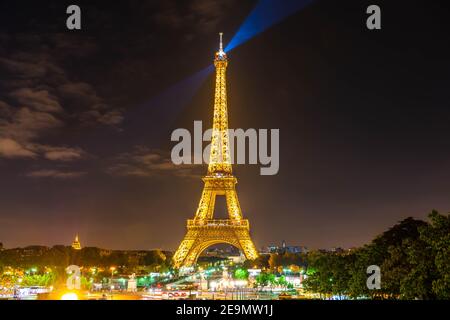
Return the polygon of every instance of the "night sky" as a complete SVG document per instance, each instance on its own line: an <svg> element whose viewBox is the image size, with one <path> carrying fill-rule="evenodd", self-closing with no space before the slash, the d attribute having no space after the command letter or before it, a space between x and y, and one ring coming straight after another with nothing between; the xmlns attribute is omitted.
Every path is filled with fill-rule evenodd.
<svg viewBox="0 0 450 320"><path fill-rule="evenodd" d="M0 241L8 248L33 244L70 244L78 231L83 246L96 246L114 249L175 249L184 235L186 219L193 217L201 194L206 166L176 167L168 156L173 144L169 135L176 128L193 129L193 120L203 120L205 125L212 125L214 76L205 72L192 76L210 65L218 45L218 32L224 32L225 43L229 42L258 1L231 0L155 1L41 1L0 1ZM287 17L229 52L228 83L228 101L230 128L280 128L280 172L274 176L260 176L260 165L236 165L233 170L238 179L237 190L244 216L250 220L252 236L258 248L284 240L289 244L320 248L360 246L399 221L409 216L423 219L434 208L442 212L450 212L450 52L448 28L450 13L441 1L390 1L319 0ZM82 31L66 30L66 6L77 3L82 9ZM379 4L382 11L382 30L369 31L366 27L366 7L371 4Z"/></svg>

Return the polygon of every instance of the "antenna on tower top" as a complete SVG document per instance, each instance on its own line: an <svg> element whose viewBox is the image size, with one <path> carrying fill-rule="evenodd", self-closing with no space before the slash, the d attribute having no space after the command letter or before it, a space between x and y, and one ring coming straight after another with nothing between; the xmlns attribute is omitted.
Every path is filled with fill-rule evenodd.
<svg viewBox="0 0 450 320"><path fill-rule="evenodd" d="M221 31L219 34L220 39L219 46L219 50L216 52L215 57L215 61L218 60L222 61L227 60L227 58L226 54L223 50L223 40L222 38L223 34Z"/></svg>
<svg viewBox="0 0 450 320"><path fill-rule="evenodd" d="M221 32L219 33L220 39L219 52L223 52L223 48L222 37L223 33Z"/></svg>

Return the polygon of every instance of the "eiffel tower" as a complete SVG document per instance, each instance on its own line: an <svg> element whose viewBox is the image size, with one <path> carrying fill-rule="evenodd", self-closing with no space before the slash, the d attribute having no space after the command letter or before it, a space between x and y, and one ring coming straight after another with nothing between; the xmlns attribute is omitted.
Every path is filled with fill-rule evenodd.
<svg viewBox="0 0 450 320"><path fill-rule="evenodd" d="M227 54L223 51L222 34L220 32L220 45L219 50L215 55L214 64L216 68L216 80L212 137L209 162L207 175L203 177L204 187L197 211L194 218L187 221L187 232L185 236L173 257L173 264L175 268L192 266L203 250L212 245L222 243L233 245L242 251L247 259L255 259L258 255L257 251L249 233L249 221L243 218L235 187L237 180L233 175L230 157L228 129L227 99L226 92L226 68L228 63ZM219 220L213 218L216 196L225 196L229 218Z"/></svg>

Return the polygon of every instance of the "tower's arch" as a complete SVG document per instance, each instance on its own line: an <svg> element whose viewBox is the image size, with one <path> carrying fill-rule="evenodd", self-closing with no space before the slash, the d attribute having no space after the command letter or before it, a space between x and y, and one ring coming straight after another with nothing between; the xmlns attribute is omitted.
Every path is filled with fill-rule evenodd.
<svg viewBox="0 0 450 320"><path fill-rule="evenodd" d="M197 260L201 253L207 248L213 245L223 243L231 245L237 248L244 254L246 258L252 260L258 257L257 252L249 233L248 220L243 219L239 221L227 220L214 220L198 221L194 220L188 220L188 230L186 235L175 254L173 258L173 263L175 267L187 266L192 266Z"/></svg>
<svg viewBox="0 0 450 320"><path fill-rule="evenodd" d="M199 258L202 254L204 252L209 248L215 245L222 244L224 244L232 246L237 249L241 252L244 252L237 241L229 241L217 239L215 240L207 241L201 244L193 251L197 252L194 254L195 256L193 263L196 263Z"/></svg>

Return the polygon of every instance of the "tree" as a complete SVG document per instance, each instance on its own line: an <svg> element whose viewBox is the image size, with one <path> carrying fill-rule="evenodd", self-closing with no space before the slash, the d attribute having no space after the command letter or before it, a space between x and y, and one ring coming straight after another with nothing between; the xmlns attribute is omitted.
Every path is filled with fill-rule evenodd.
<svg viewBox="0 0 450 320"><path fill-rule="evenodd" d="M440 260L447 261L448 257L448 246L445 241L438 242L433 236L440 234L440 239L448 235L448 225L445 220L435 215L436 227L439 231L434 230L430 231L427 222L410 218L405 219L374 239L371 243L349 253L322 252L318 251L309 253L307 257L307 278L303 284L308 291L319 293L326 296L331 294L341 296L347 295L354 298L364 297L377 298L383 297L394 298L430 298L431 285L441 288L443 298L448 284L445 280L433 281L436 267L432 263L434 255L428 248L425 240L425 235L429 234L429 241L438 245L435 252L442 252ZM382 276L381 289L369 290L367 286L367 268L372 265L380 266ZM447 269L448 263L439 264L443 271L441 275L448 274ZM440 279L446 279L443 275Z"/></svg>
<svg viewBox="0 0 450 320"><path fill-rule="evenodd" d="M276 283L276 278L274 274L273 273L263 272L262 271L255 279L257 284L261 286L275 285Z"/></svg>
<svg viewBox="0 0 450 320"><path fill-rule="evenodd" d="M269 265L272 270L277 270L280 266L281 268L286 267L292 265L298 265L296 266L304 265L304 255L299 253L292 253L287 252L283 253L271 253L268 261Z"/></svg>
<svg viewBox="0 0 450 320"><path fill-rule="evenodd" d="M434 263L433 254L431 249L425 242L420 239L413 241L411 240L403 242L403 252L406 252L408 267L408 271L401 280L400 289L400 298L405 299L434 299L435 295L432 291L432 283L436 276L436 269Z"/></svg>
<svg viewBox="0 0 450 320"><path fill-rule="evenodd" d="M319 293L322 295L330 295L332 292L332 283L331 283L333 274L332 271L333 267L331 259L331 254L317 251L312 251L308 256L308 261L307 278L304 283L305 289L311 292Z"/></svg>
<svg viewBox="0 0 450 320"><path fill-rule="evenodd" d="M331 278L332 290L332 294L341 297L345 295L348 295L349 291L349 282L351 277L350 270L351 263L354 261L354 256L345 254L331 254L330 258L331 258L332 269L331 270L332 275Z"/></svg>
<svg viewBox="0 0 450 320"><path fill-rule="evenodd" d="M406 252L407 242L411 243L417 241L419 237L419 228L427 226L426 222L408 217L375 238L371 243L356 251L356 257L351 268L351 278L349 282L349 293L353 298L364 296L374 298L384 297L395 298L399 297L401 293L401 286L409 272L411 268L407 259ZM367 277L366 269L371 265L376 265L381 268L381 290L369 290L366 285Z"/></svg>
<svg viewBox="0 0 450 320"><path fill-rule="evenodd" d="M267 286L269 282L268 275L267 273L263 272L258 275L257 275L255 279L257 284L260 286Z"/></svg>
<svg viewBox="0 0 450 320"><path fill-rule="evenodd" d="M249 274L247 270L245 269L239 268L237 269L236 269L234 273L234 277L237 279L241 279L242 280L248 279Z"/></svg>
<svg viewBox="0 0 450 320"><path fill-rule="evenodd" d="M268 268L269 266L269 256L267 255L261 255L256 258L257 259L251 260L246 260L243 265L243 267L247 269L252 268L262 268L260 269Z"/></svg>
<svg viewBox="0 0 450 320"><path fill-rule="evenodd" d="M45 273L40 275L38 274L28 275L24 275L23 278L21 285L24 286L49 286L54 284L55 280L55 275L52 273Z"/></svg>
<svg viewBox="0 0 450 320"><path fill-rule="evenodd" d="M276 284L281 286L283 287L287 287L289 284L286 279L285 276L281 276L276 280Z"/></svg>
<svg viewBox="0 0 450 320"><path fill-rule="evenodd" d="M439 214L435 209L429 214L430 224L421 228L420 229L420 239L425 242L426 245L429 250L428 258L433 262L435 268L436 274L434 279L432 279L432 293L435 294L437 299L450 299L450 214L444 215Z"/></svg>

